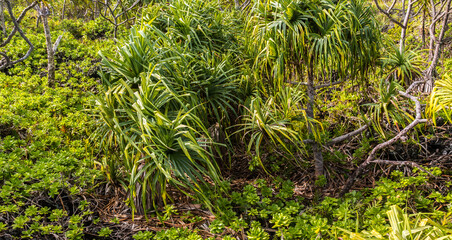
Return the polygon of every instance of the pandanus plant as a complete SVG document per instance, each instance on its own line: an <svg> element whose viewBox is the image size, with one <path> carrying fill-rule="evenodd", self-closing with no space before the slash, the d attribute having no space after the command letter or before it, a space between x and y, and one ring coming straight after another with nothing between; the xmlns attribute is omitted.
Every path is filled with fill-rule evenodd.
<svg viewBox="0 0 452 240"><path fill-rule="evenodd" d="M126 174L122 184L130 193L130 203L134 212L141 214L146 214L146 209L159 207L167 202L167 185L170 184L182 191L193 190L196 197L208 203L208 198L204 195L202 190L206 185L204 177L208 176L215 182L219 182L219 172L215 162L211 160L210 153L201 146L197 138L202 134L208 136L203 123L190 110L179 104L179 111L171 107L183 101L177 96L173 94L161 81L153 83L149 75L143 76L140 89L135 91L124 81L107 91L104 96L98 97L96 102L98 117L102 121L94 138L103 140L104 146L108 149L116 149L120 154L119 158L123 160L120 169ZM115 161L108 166L119 165Z"/></svg>
<svg viewBox="0 0 452 240"><path fill-rule="evenodd" d="M171 186L207 204L209 200L204 191L209 182L218 183L220 179L220 174L212 153L216 144L209 135L208 126L218 122L227 121L238 103L238 77L234 52L234 42L226 14L220 11L216 3L196 0L188 1L179 0L168 4L156 5L145 11L149 12L138 25L131 29L130 36L117 51L116 55L103 55L103 70L104 94L98 97L95 104L95 111L99 125L98 130L93 138L101 142L107 154L106 160L101 164L113 181L120 182L129 192L129 201L134 213L145 214L149 208L157 208L166 203L168 198L167 187ZM116 157L108 158L112 153Z"/></svg>
<svg viewBox="0 0 452 240"><path fill-rule="evenodd" d="M261 85L268 87L266 91L272 95L291 84L303 83L306 85L305 100L300 103L305 106L307 119L312 121L316 119L315 108L317 91L316 84L356 78L364 76L368 68L374 64L378 56L380 37L376 22L372 17L371 10L364 1L357 0L336 2L312 0L308 1L290 0L274 0L272 1L257 1L253 9L254 14L250 19L248 24L253 37L248 43L255 56L255 68L256 74L268 82ZM320 150L320 139L312 139L311 144L314 153L315 171L317 177L323 174L323 159ZM305 131L312 137L317 136L321 128L317 125L307 124ZM337 75L339 79L332 78L333 75Z"/></svg>

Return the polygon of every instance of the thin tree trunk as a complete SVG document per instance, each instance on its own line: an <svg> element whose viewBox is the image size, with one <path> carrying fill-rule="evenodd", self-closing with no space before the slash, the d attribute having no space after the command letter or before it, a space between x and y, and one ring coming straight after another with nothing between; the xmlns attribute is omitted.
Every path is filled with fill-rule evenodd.
<svg viewBox="0 0 452 240"><path fill-rule="evenodd" d="M7 37L6 25L5 24L4 7L4 1L2 0L0 0L0 22L3 33L0 38L1 39L3 39L3 35L5 37Z"/></svg>
<svg viewBox="0 0 452 240"><path fill-rule="evenodd" d="M314 69L313 64L311 61L308 73L308 77L307 88L309 100L307 105L307 109L306 113L309 118L314 119L315 115L314 114L314 108L316 92L316 89L314 85L314 80L313 73ZM312 147L314 160L315 174L316 178L320 177L324 172L324 166L323 157L321 151L320 145L317 141L313 140L315 141L311 144ZM308 124L308 128L309 134L313 134L315 130L313 130L310 124Z"/></svg>
<svg viewBox="0 0 452 240"><path fill-rule="evenodd" d="M408 27L408 23L410 18L411 11L413 3L409 0L408 2L408 6L403 23L403 27L402 28L400 40L399 46L399 50L401 53L404 49L405 42L406 36L406 32ZM405 1L404 2L405 4Z"/></svg>
<svg viewBox="0 0 452 240"><path fill-rule="evenodd" d="M61 19L64 20L65 16L66 1L67 0L64 0L63 4L62 15Z"/></svg>
<svg viewBox="0 0 452 240"><path fill-rule="evenodd" d="M425 25L426 13L425 6L424 6L422 18L422 27L421 31L422 43L422 48L425 48Z"/></svg>
<svg viewBox="0 0 452 240"><path fill-rule="evenodd" d="M426 72L425 76L427 81L424 87L424 92L429 94L432 90L434 85L434 79L437 73L436 72L436 67L438 63L441 54L441 50L445 33L448 27L447 25L448 23L449 13L452 0L448 0L446 4L445 14L443 18L443 22L440 33L438 37L435 42L435 49L433 53L432 61L429 67Z"/></svg>
<svg viewBox="0 0 452 240"><path fill-rule="evenodd" d="M428 50L429 48L429 61L431 61L433 57L433 52L435 41L436 23L437 22L433 20L437 17L436 10L434 3L435 4L433 0L430 0L431 10L430 14L433 22L431 24L429 28L429 33L430 37L429 44Z"/></svg>
<svg viewBox="0 0 452 240"><path fill-rule="evenodd" d="M48 20L47 18L49 14L49 12L48 8L44 6L41 10L41 16L43 24L46 41L47 50L48 58L48 82L49 86L53 86L55 81L55 63L54 58L53 43L51 39L50 29L48 24Z"/></svg>
<svg viewBox="0 0 452 240"><path fill-rule="evenodd" d="M164 201L161 194L162 190L160 185L157 184L155 189L151 189L149 182L144 189L143 186L144 184L137 182L134 187L135 193L129 191L130 197L133 201L137 215L146 215L147 209L151 209L155 207L159 208L164 206ZM146 174L146 172L142 172L144 173L140 176L141 180L145 180L144 177ZM144 167L144 163L137 167L139 171ZM142 198L144 193L144 199ZM134 212L133 214L132 216L134 216Z"/></svg>
<svg viewBox="0 0 452 240"><path fill-rule="evenodd" d="M99 5L97 1L98 0L94 1L94 9L93 20L95 20L98 16L99 18Z"/></svg>

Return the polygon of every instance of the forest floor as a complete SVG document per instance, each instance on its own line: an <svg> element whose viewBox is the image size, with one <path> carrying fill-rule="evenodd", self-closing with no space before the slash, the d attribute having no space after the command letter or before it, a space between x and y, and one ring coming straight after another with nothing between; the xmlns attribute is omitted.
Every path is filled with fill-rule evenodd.
<svg viewBox="0 0 452 240"><path fill-rule="evenodd" d="M221 233L212 233L210 225L217 217L213 212L174 189L168 191L173 201L175 214L165 219L155 214L151 216L132 216L130 208L127 204L128 194L120 184L113 185L104 174L106 166L98 148L94 148L90 135L97 126L90 109L100 86L100 58L97 51L114 52L115 42L104 37L111 33L111 28L98 21L79 29L80 23L67 21L62 23L53 20L52 36L62 35L63 39L56 55L57 67L55 87L49 87L46 78L46 65L45 40L42 28L35 28L33 20L29 20L27 32L36 49L28 60L0 73L0 239L132 239L133 235L141 231L159 232L176 228L194 230L201 236L219 238L228 235L243 239L250 227L225 227ZM249 166L250 157L239 149L232 155L230 163L223 163L223 177L230 185L230 192L243 193L247 186L259 187L257 182L263 179L271 187L274 193L281 191L283 184L277 185L277 177L291 180L293 184L290 197L274 200L281 206L293 199L304 199L296 202L307 206L311 227L315 230L314 221L328 219L327 223L319 223L319 231L312 234L331 232L330 224L342 221L345 226L351 222L331 213L340 206L339 200L328 211L322 208L322 200L337 197L348 176L356 167L356 162L349 161L348 154L360 147L360 141L355 139L335 148L345 153L345 161L326 161L326 184L320 187L316 185L312 167L285 166L272 170L270 175L261 169L250 171ZM419 137L419 144L401 143L386 149L383 155L389 159L409 159L427 167L437 167L444 171L442 175L425 183L427 196L435 190L445 195L449 192L452 166L452 126L439 124L431 138ZM419 176L411 168L394 166L374 165L359 179L352 189L368 193L380 184L381 179L390 178L393 170L399 170L407 176ZM385 193L375 196L368 194L372 200L383 196L390 200L381 203L383 211L387 210L390 204L408 205L408 199L390 199L391 195ZM14 38L12 43L6 47L5 51L19 55L26 51L26 44L19 38ZM239 217L251 222L258 217L248 215L252 208L244 210L238 203L232 207ZM432 212L445 206L428 202L427 206L419 204L418 208ZM265 230L275 237L281 229L275 229L265 220ZM364 212L367 207L357 210L350 204L351 213ZM326 152L334 153L333 149L325 149ZM386 227L387 223L383 220L380 224ZM399 191L411 189L411 185ZM362 196L362 202L369 200ZM169 237L161 239L178 239ZM168 209L158 209L164 212Z"/></svg>

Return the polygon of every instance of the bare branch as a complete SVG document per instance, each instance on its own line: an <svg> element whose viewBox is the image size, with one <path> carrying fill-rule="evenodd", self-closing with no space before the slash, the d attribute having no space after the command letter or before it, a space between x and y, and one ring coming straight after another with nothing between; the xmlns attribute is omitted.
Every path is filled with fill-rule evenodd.
<svg viewBox="0 0 452 240"><path fill-rule="evenodd" d="M368 127L367 123L366 125L363 126L356 130L338 137L335 138L325 144L326 146L330 146L341 142L359 134L366 130Z"/></svg>
<svg viewBox="0 0 452 240"><path fill-rule="evenodd" d="M31 52L34 50L34 46L31 42L26 36L20 27L18 22L14 15L11 4L9 0L5 0L8 12L14 25L14 29L19 32L20 36L26 41L29 46L29 48L26 54L21 58L12 62L7 60L8 63L9 61L9 64L5 64L0 67L0 71L15 64L23 61L30 56ZM26 8L31 9L36 3L35 1L33 4ZM6 54L1 54L5 57ZM21 16L23 17L22 13Z"/></svg>
<svg viewBox="0 0 452 240"><path fill-rule="evenodd" d="M426 80L424 79L425 80L416 81L411 84L407 89L405 92L409 94L415 87L423 83L425 83Z"/></svg>
<svg viewBox="0 0 452 240"><path fill-rule="evenodd" d="M116 16L119 17L124 14L131 10L132 9L142 1L140 0L138 0L134 2L129 8L125 10L121 13L118 15Z"/></svg>
<svg viewBox="0 0 452 240"><path fill-rule="evenodd" d="M433 174L422 167L418 164L414 162L410 161L401 161L383 160L374 160L370 162L372 163L379 164L402 165L400 166L409 166L413 168L417 168L422 171L430 175L430 176L435 177Z"/></svg>
<svg viewBox="0 0 452 240"><path fill-rule="evenodd" d="M34 7L37 3L38 2L33 2L32 4L25 8L19 16L20 17L16 20L18 24L19 24L24 17L26 13ZM0 44L0 47L4 47L5 46L10 42L17 31L17 29L18 28L14 27L10 34L8 36L6 40ZM5 3L10 1L5 0Z"/></svg>
<svg viewBox="0 0 452 240"><path fill-rule="evenodd" d="M383 10L379 4L378 5L378 0L374 0L374 2L378 10L385 15L394 23L398 25L403 28L404 28L404 25L400 22L393 18L389 12Z"/></svg>
<svg viewBox="0 0 452 240"><path fill-rule="evenodd" d="M421 12L423 8L424 5L422 4L418 4L422 6L420 7L419 7L418 11L414 14L413 14L412 18L413 16L413 18L418 16Z"/></svg>
<svg viewBox="0 0 452 240"><path fill-rule="evenodd" d="M60 42L63 36L64 35L60 35L55 42L53 48L53 49L54 54L57 50Z"/></svg>
<svg viewBox="0 0 452 240"><path fill-rule="evenodd" d="M391 5L386 12L389 13L391 12L395 5L397 1L398 0L394 0Z"/></svg>
<svg viewBox="0 0 452 240"><path fill-rule="evenodd" d="M415 119L395 136L389 140L379 144L375 147L371 151L367 158L347 180L340 194L341 197L350 190L354 183L357 177L361 175L367 166L373 162L378 151L391 145L397 141L415 127L419 124L427 122L427 120L421 118L421 111L422 111L420 102L417 98L405 92L399 91L399 94L404 97L408 98L415 103L415 107L416 115ZM419 84L419 82L413 82L408 89L413 88Z"/></svg>
<svg viewBox="0 0 452 240"><path fill-rule="evenodd" d="M332 86L337 85L341 83L343 83L343 81L335 81L337 82L327 83L329 84L324 84L316 86L315 87L316 90Z"/></svg>

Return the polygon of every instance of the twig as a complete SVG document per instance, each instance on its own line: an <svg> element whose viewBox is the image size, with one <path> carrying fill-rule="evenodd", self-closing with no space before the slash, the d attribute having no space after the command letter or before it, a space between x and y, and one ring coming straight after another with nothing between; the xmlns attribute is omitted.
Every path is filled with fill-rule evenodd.
<svg viewBox="0 0 452 240"><path fill-rule="evenodd" d="M350 138L359 134L364 131L368 128L368 125L366 124L358 129L349 133L345 134L335 138L324 144L324 146L329 146L334 145ZM314 140L310 139L307 139L303 140L303 143L307 144L311 144L315 142Z"/></svg>
<svg viewBox="0 0 452 240"><path fill-rule="evenodd" d="M422 171L428 174L433 177L435 177L433 174L422 167L418 164L414 162L410 161L397 161L387 160L383 160L377 159L379 160L375 160L371 161L371 163L380 164L400 165L403 166L409 166L413 168L417 168Z"/></svg>

